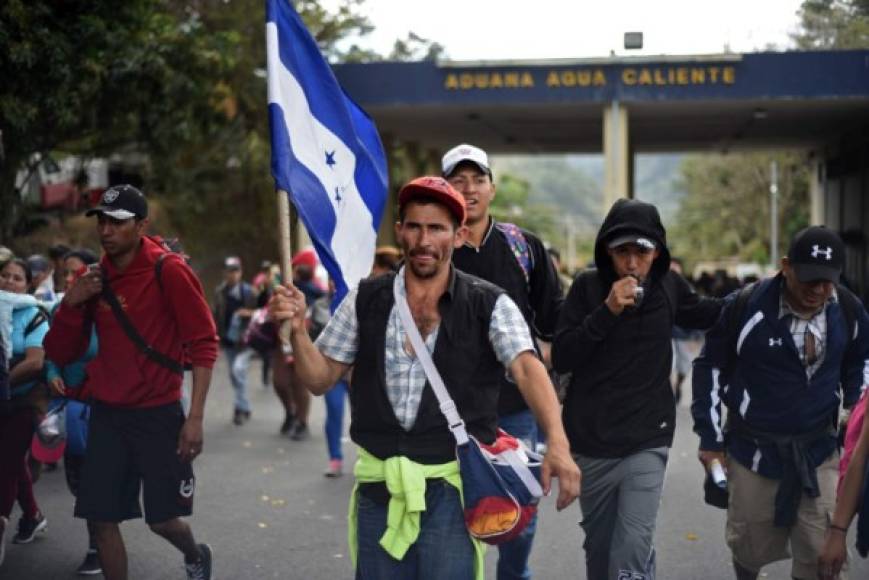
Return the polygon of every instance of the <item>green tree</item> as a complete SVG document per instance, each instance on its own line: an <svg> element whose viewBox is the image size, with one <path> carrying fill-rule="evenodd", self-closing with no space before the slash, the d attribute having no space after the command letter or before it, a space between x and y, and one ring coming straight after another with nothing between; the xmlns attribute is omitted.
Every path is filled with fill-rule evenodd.
<svg viewBox="0 0 869 580"><path fill-rule="evenodd" d="M9 238L23 218L20 194L15 187L17 171L32 169L33 155L58 150L89 155L103 155L130 147L159 156L178 145L189 141L224 119L218 91L223 71L232 66L238 39L231 30L206 30L192 5L182 7L167 0L89 1L9 0L0 6L0 116L3 156L0 171L0 237Z"/></svg>
<svg viewBox="0 0 869 580"><path fill-rule="evenodd" d="M778 160L780 170L779 207L780 229L780 256L794 232L808 223L808 168L802 154L780 152L751 153L746 152L724 156L691 156L682 163L680 187L686 192L672 237L675 250L690 261L734 256L763 263L769 261L770 210L769 191L769 164L774 159ZM791 36L799 49L809 50L869 48L869 0L804 0L798 13L799 29Z"/></svg>
<svg viewBox="0 0 869 580"><path fill-rule="evenodd" d="M830 49L852 49L869 47L869 0L804 0L798 13L800 24L799 30L792 36L798 48L807 50Z"/></svg>
<svg viewBox="0 0 869 580"><path fill-rule="evenodd" d="M396 61L413 61L417 60L432 61L436 60L445 54L445 50L444 46L438 43L420 36L411 31L408 34L405 39L397 39L394 44L391 53L388 55L387 60Z"/></svg>
<svg viewBox="0 0 869 580"><path fill-rule="evenodd" d="M273 182L270 169L270 141L265 67L264 4L261 0L235 0L231 2L213 1L203 5L200 16L206 30L232 30L240 39L235 62L220 84L221 104L228 113L223 123L210 128L196 139L168 152L159 164L162 170L151 175L150 180L154 187L165 192L172 220L192 256L199 256L202 266L216 266L224 253L238 254L249 264L277 257L277 220ZM344 38L366 35L373 28L367 18L359 13L362 0L346 0L333 11L328 11L318 1L302 0L293 4L325 56L332 60L369 59L355 44L342 49Z"/></svg>
<svg viewBox="0 0 869 580"><path fill-rule="evenodd" d="M679 188L686 192L671 236L674 253L683 257L690 262L736 256L746 261L769 263L770 215L770 167L773 160L778 163L779 179L779 192L778 211L780 227L779 256L784 250L793 234L808 223L808 167L800 154L776 152L760 153L752 152L723 155L698 155L687 157L682 164Z"/></svg>

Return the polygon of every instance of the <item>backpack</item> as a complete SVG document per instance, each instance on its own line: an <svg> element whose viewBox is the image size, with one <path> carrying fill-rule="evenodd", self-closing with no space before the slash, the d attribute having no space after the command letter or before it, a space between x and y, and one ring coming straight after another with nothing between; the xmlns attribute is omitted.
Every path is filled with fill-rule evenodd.
<svg viewBox="0 0 869 580"><path fill-rule="evenodd" d="M8 372L12 370L16 365L25 359L26 355L23 353L19 355L14 355L0 363L4 368L0 371L0 401L7 401L11 399L14 390L8 380ZM26 337L36 330L41 324L50 322L50 314L46 308L40 304L36 304L38 311L27 324L24 329L23 336ZM45 362L43 362L43 366L36 381L44 382L45 370ZM3 351L0 356L5 359L5 349L0 348Z"/></svg>
<svg viewBox="0 0 869 580"><path fill-rule="evenodd" d="M530 278L534 265L533 256L526 238L521 229L515 224L504 222L496 222L495 226L505 237L509 246L521 269L530 293Z"/></svg>
<svg viewBox="0 0 869 580"><path fill-rule="evenodd" d="M146 236L151 240L161 246L165 251L159 255L155 264L155 277L162 292L163 291L162 272L164 262L167 256L172 255L179 256L185 263L190 264L190 257L184 252L182 247L178 238L165 239L159 236Z"/></svg>
<svg viewBox="0 0 869 580"><path fill-rule="evenodd" d="M27 324L24 329L23 334L25 338L37 329L41 324L50 322L50 314L46 308L40 304L36 304L36 308L39 310ZM9 371L25 358L25 354L17 355L18 356L13 355L6 363L8 369Z"/></svg>
<svg viewBox="0 0 869 580"><path fill-rule="evenodd" d="M264 307L254 311L243 337L244 344L252 348L261 354L265 355L272 351L278 344L278 329L276 323L268 319L268 310Z"/></svg>
<svg viewBox="0 0 869 580"><path fill-rule="evenodd" d="M38 303L37 307L39 311L30 321L24 329L24 337L26 337L38 328L43 323L49 322L50 318L50 313L45 307Z"/></svg>

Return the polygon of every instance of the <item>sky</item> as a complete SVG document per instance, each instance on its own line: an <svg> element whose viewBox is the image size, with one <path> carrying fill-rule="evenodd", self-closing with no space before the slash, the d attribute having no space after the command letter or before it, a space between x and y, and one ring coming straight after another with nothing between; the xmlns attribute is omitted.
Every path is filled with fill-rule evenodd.
<svg viewBox="0 0 869 580"><path fill-rule="evenodd" d="M449 60L481 60L607 57L613 51L618 55L703 54L722 53L727 46L733 53L761 50L772 44L784 50L792 45L788 35L796 29L800 0L437 0L365 0L359 11L369 17L376 30L366 38L354 40L362 46L388 55L395 38L404 38L409 31L444 45ZM623 34L628 31L643 31L644 49L627 51L623 47ZM326 0L326 6L338 4L340 0Z"/></svg>

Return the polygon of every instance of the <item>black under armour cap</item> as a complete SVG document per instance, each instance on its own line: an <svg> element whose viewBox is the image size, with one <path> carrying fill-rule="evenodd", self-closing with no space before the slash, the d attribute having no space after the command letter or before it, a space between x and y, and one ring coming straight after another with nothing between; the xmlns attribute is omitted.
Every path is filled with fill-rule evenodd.
<svg viewBox="0 0 869 580"><path fill-rule="evenodd" d="M147 201L143 193L132 185L125 184L110 187L103 194L98 205L86 212L87 217L97 214L104 214L115 219L124 220L133 218L142 219L148 217L148 206Z"/></svg>
<svg viewBox="0 0 869 580"><path fill-rule="evenodd" d="M838 282L844 264L845 252L844 244L837 234L823 226L812 226L798 232L792 240L788 253L788 258L800 282L829 281Z"/></svg>

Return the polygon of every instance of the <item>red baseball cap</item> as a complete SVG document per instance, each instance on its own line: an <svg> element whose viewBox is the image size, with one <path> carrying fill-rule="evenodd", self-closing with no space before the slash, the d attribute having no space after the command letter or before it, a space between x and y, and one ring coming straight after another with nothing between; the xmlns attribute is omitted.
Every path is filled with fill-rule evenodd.
<svg viewBox="0 0 869 580"><path fill-rule="evenodd" d="M466 203L464 197L455 190L444 178L437 176L423 176L412 180L401 188L398 197L399 209L403 208L408 202L418 198L432 198L444 204L447 208L459 221L460 225L464 224L466 217Z"/></svg>
<svg viewBox="0 0 869 580"><path fill-rule="evenodd" d="M305 265L313 269L317 266L317 256L313 248L307 248L297 253L292 259L291 265L294 266Z"/></svg>

